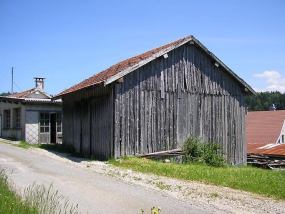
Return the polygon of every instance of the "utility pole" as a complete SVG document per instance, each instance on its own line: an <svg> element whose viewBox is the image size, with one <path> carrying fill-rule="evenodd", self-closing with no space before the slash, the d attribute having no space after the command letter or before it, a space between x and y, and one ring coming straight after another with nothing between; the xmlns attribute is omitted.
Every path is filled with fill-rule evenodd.
<svg viewBox="0 0 285 214"><path fill-rule="evenodd" d="M11 90L11 94L13 94L13 66L12 68L12 83Z"/></svg>

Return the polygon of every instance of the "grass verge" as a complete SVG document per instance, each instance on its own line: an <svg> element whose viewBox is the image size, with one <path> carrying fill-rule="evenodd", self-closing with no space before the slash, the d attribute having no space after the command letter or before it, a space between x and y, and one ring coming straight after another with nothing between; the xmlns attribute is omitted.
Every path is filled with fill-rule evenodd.
<svg viewBox="0 0 285 214"><path fill-rule="evenodd" d="M124 168L131 169L134 171L146 173L150 173L162 176L184 180L200 182L213 185L228 187L235 189L247 191L258 194L279 199L285 200L285 171L279 171L265 170L249 166L245 167L234 167L230 166L220 167L215 167L197 163L194 162L189 164L164 163L146 159L145 159L126 157L119 161L111 158L108 162L113 165Z"/></svg>
<svg viewBox="0 0 285 214"><path fill-rule="evenodd" d="M78 213L77 208L73 206L68 204L68 199L62 196L59 196L57 191L53 191L52 184L48 189L41 185L36 185L35 183L31 186L25 189L21 195L16 193L14 184L10 181L8 179L5 173L5 170L0 168L0 212L9 214L10 213L36 214L40 213L42 214L49 213L49 214L66 213L74 214Z"/></svg>
<svg viewBox="0 0 285 214"><path fill-rule="evenodd" d="M33 148L37 148L46 150L53 151L61 153L68 153L69 156L80 158L90 158L75 152L73 148L67 148L62 144L31 144L24 141L20 141L19 144L13 144L13 146L25 149Z"/></svg>
<svg viewBox="0 0 285 214"><path fill-rule="evenodd" d="M0 171L0 209L2 213L32 213L30 214L37 213L37 212L34 207L29 204L27 204L23 201L22 200L20 196L18 195L13 191L11 191L11 186L8 181L4 171L2 168Z"/></svg>

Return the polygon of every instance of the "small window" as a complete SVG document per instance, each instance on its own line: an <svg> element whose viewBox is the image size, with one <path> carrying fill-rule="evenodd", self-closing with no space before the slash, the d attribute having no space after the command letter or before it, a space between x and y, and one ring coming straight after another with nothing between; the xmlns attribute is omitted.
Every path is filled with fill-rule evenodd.
<svg viewBox="0 0 285 214"><path fill-rule="evenodd" d="M5 122L4 126L7 128L11 128L11 110L9 109L10 110L5 110L4 113L4 119L5 117L4 122Z"/></svg>
<svg viewBox="0 0 285 214"><path fill-rule="evenodd" d="M15 108L14 111L14 127L19 128L21 127L21 108Z"/></svg>
<svg viewBox="0 0 285 214"><path fill-rule="evenodd" d="M57 116L57 132L62 132L62 118L60 117L62 117L61 113L58 113Z"/></svg>
<svg viewBox="0 0 285 214"><path fill-rule="evenodd" d="M49 131L49 113L40 113L40 133L48 133Z"/></svg>

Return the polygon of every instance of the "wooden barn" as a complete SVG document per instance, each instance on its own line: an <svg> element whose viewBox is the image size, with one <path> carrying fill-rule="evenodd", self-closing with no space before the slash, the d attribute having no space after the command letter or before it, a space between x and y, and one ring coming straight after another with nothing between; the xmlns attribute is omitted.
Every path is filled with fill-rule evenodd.
<svg viewBox="0 0 285 214"><path fill-rule="evenodd" d="M93 76L55 96L55 98L63 98L63 143L74 148L76 152L102 159L113 157L117 158L126 155L145 154L176 149L181 147L188 136L193 133L197 137L205 141L219 142L227 156L228 162L234 165L246 164L246 141L244 96L254 94L254 90L244 81L240 78L193 36L189 36L123 61Z"/></svg>

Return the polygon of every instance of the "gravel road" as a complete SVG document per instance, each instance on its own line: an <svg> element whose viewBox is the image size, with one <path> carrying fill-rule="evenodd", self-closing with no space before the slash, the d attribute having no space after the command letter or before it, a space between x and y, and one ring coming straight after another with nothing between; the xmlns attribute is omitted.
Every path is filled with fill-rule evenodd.
<svg viewBox="0 0 285 214"><path fill-rule="evenodd" d="M52 182L54 190L58 190L59 194L69 198L71 203L78 206L78 210L82 213L140 213L143 208L148 214L151 207L162 207L162 214L177 213L242 213L285 213L285 202L252 194L247 192L239 191L228 188L205 185L200 183L186 182L168 178L132 172L131 170L123 170L98 161L88 161L84 159L67 157L66 154L54 153L39 149L30 149L26 150L6 144L0 143L0 166L14 172L8 174L9 178L16 184L18 188L26 188L35 182L38 184L43 184L49 186Z"/></svg>

